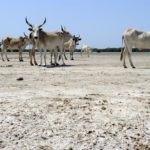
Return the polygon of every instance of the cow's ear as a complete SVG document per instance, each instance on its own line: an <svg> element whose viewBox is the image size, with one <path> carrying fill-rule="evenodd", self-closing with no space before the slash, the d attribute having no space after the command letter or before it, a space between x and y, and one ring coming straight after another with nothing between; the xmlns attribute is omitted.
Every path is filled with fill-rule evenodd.
<svg viewBox="0 0 150 150"><path fill-rule="evenodd" d="M39 28L39 31L42 31L42 28Z"/></svg>
<svg viewBox="0 0 150 150"><path fill-rule="evenodd" d="M29 31L33 31L32 28L28 28Z"/></svg>

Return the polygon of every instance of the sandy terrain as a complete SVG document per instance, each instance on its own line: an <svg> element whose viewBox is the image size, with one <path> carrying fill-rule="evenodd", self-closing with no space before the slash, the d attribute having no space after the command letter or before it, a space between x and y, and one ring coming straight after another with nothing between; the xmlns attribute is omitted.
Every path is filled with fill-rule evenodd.
<svg viewBox="0 0 150 150"><path fill-rule="evenodd" d="M7 150L93 150L131 150L135 149L140 150L146 150L150 149L150 53L134 53L133 60L137 68L133 70L130 66L128 69L124 69L121 62L119 60L119 53L99 53L98 55L94 54L89 58L75 54L75 61L66 61L67 66L53 67L48 67L30 66L28 55L24 55L24 62L18 62L18 54L9 54L10 62L2 62L0 59L0 149ZM25 80L19 81L15 80L21 76Z"/></svg>

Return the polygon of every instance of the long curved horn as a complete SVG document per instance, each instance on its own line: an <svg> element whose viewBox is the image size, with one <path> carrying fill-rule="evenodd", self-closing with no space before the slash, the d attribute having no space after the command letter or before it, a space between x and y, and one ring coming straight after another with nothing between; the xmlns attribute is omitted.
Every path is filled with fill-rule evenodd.
<svg viewBox="0 0 150 150"><path fill-rule="evenodd" d="M62 25L61 26L61 31L64 32L65 32L65 31Z"/></svg>
<svg viewBox="0 0 150 150"><path fill-rule="evenodd" d="M33 25L28 22L27 18L26 16L25 20L28 25L33 28Z"/></svg>
<svg viewBox="0 0 150 150"><path fill-rule="evenodd" d="M25 33L24 31L24 35L27 39L28 37Z"/></svg>
<svg viewBox="0 0 150 150"><path fill-rule="evenodd" d="M41 25L37 26L40 28L46 23L46 17L44 21Z"/></svg>

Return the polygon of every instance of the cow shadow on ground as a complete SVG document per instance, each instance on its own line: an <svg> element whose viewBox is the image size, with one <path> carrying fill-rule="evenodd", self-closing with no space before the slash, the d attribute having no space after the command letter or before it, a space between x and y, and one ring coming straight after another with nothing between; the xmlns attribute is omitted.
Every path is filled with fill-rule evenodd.
<svg viewBox="0 0 150 150"><path fill-rule="evenodd" d="M48 65L44 67L49 68L62 68L73 67L77 65L58 65L56 66L52 65Z"/></svg>
<svg viewBox="0 0 150 150"><path fill-rule="evenodd" d="M0 67L13 67L13 65L0 65Z"/></svg>

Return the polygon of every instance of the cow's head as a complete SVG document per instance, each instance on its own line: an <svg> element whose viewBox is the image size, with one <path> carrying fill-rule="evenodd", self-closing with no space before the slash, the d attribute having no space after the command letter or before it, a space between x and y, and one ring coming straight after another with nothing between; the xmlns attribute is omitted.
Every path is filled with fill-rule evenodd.
<svg viewBox="0 0 150 150"><path fill-rule="evenodd" d="M80 38L80 34L77 38L74 34L73 39L74 40L76 45L80 45L79 44L78 42L83 39Z"/></svg>
<svg viewBox="0 0 150 150"><path fill-rule="evenodd" d="M37 26L35 26L28 22L27 17L25 19L26 23L31 27L27 30L31 31L32 36L34 39L35 40L39 39L39 33L42 29L42 27L46 22L46 17L44 21L41 25Z"/></svg>

